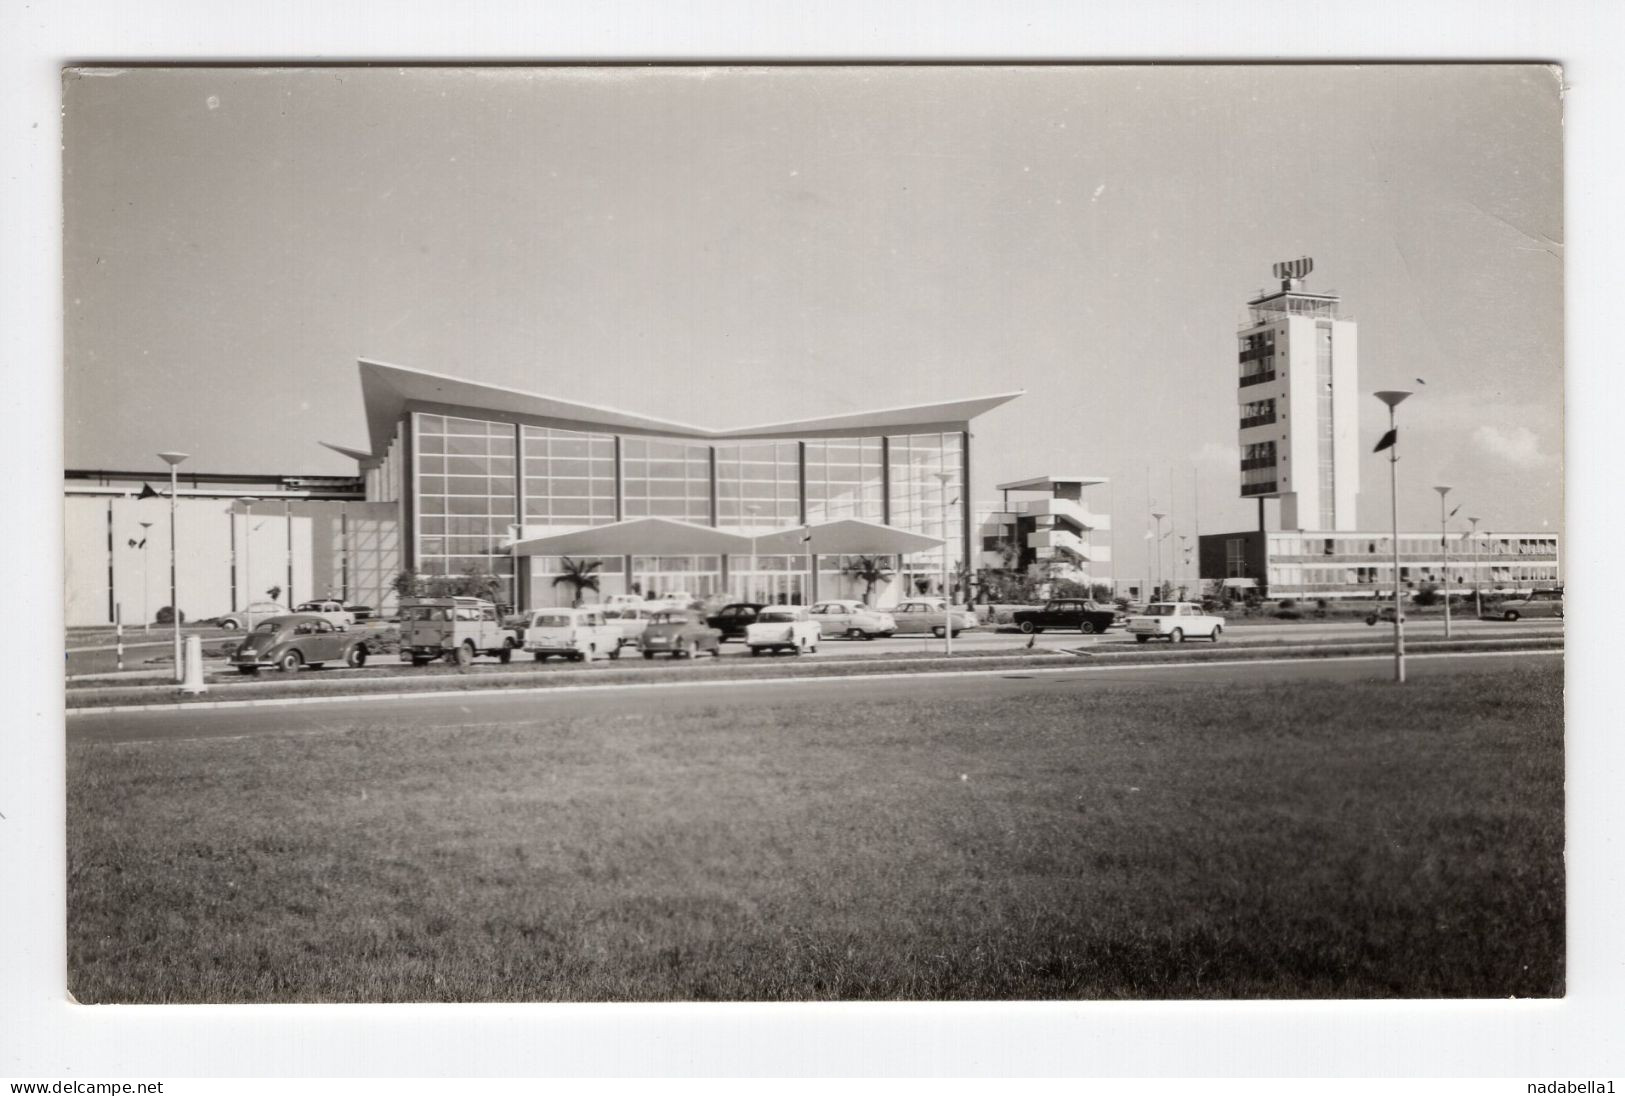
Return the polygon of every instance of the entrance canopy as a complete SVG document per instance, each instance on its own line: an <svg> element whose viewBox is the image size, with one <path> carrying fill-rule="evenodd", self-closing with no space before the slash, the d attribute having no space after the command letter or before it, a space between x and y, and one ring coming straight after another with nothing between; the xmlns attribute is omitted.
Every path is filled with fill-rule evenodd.
<svg viewBox="0 0 1625 1096"><path fill-rule="evenodd" d="M856 519L843 519L810 526L810 530L799 527L777 531L756 538L756 552L766 555L815 553L821 555L900 555L940 548L944 540L889 526Z"/></svg>
<svg viewBox="0 0 1625 1096"><path fill-rule="evenodd" d="M511 547L515 556L554 556L699 555L743 554L751 551L751 538L717 529L664 518L652 517L629 520L521 541Z"/></svg>

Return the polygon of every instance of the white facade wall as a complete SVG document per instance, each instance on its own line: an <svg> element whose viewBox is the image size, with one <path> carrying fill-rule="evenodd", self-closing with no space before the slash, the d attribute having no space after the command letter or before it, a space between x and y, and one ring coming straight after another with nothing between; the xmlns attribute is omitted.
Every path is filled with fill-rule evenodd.
<svg viewBox="0 0 1625 1096"><path fill-rule="evenodd" d="M266 598L269 587L282 587L278 598L284 605L341 592L344 578L344 523L350 525L349 600L382 609L394 599L388 585L401 566L397 508L393 503L306 501L257 503L250 518L233 498L180 495L176 510L176 599L187 621L215 616ZM140 500L132 496L69 495L65 500L65 609L67 626L108 624L116 605L129 625L152 619L170 600L170 514L168 498Z"/></svg>
<svg viewBox="0 0 1625 1096"><path fill-rule="evenodd" d="M1360 490L1360 443L1359 434L1361 394L1359 384L1357 323L1347 320L1334 320L1332 324L1333 412L1334 459L1336 467L1335 519L1333 527L1337 532L1358 530L1357 501Z"/></svg>
<svg viewBox="0 0 1625 1096"><path fill-rule="evenodd" d="M1275 423L1279 459L1280 523L1283 529L1296 529L1316 524L1320 501L1318 464L1316 364L1315 355L1315 322L1308 317L1290 317L1277 325L1277 358L1278 382L1284 382L1284 403L1277 409L1287 411L1286 420ZM1284 377L1278 376L1284 367Z"/></svg>

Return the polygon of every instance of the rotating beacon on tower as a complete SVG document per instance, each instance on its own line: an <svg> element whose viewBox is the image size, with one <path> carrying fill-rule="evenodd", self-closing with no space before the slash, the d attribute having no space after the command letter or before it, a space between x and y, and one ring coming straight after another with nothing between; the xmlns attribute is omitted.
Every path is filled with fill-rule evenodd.
<svg viewBox="0 0 1625 1096"><path fill-rule="evenodd" d="M1238 388L1241 496L1260 499L1260 524L1263 528L1263 498L1279 499L1279 528L1284 530L1355 531L1359 487L1358 402L1358 338L1356 322L1340 314L1340 298L1334 293L1310 293L1302 285L1313 269L1313 259L1305 257L1273 265L1281 287L1247 302L1248 320L1238 334L1239 360Z"/></svg>

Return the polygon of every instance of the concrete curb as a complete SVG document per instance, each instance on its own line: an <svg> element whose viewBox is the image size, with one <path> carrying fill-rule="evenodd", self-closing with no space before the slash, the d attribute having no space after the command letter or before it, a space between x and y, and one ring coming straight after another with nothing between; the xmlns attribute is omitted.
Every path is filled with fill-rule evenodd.
<svg viewBox="0 0 1625 1096"><path fill-rule="evenodd" d="M638 690L815 682L844 682L857 675L867 680L882 680L1005 675L1018 668L1007 667L996 669L850 675L808 675L707 680L584 684L478 690L445 690L223 701L73 708L65 710L68 717L105 714L228 709L423 699L427 696L519 696L593 691ZM1391 662L1392 653L1270 659L1226 659L1109 665L1075 663L1059 667L1020 667L1022 674L1040 674L1151 671L1198 666L1232 667L1249 665L1342 662ZM1509 651L1465 651L1407 654L1407 660L1564 655L1564 648Z"/></svg>

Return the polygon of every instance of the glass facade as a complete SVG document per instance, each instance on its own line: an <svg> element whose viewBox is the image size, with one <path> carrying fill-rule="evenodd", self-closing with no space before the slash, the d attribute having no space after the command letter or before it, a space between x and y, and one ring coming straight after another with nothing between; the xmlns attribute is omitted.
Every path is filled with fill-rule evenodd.
<svg viewBox="0 0 1625 1096"><path fill-rule="evenodd" d="M953 571L963 564L965 440L962 432L718 444L628 436L412 412L411 481L414 568L421 574L496 574L509 580L509 601L518 601L510 539L521 526L533 537L548 528L578 528L646 517L662 517L693 524L769 530L853 518L947 539L948 566ZM701 598L723 593L773 602L804 603L812 596L805 556L731 556L725 564L720 556L632 556L603 559L599 593L687 591ZM939 590L944 553L933 550L885 560L895 573L890 588L903 594ZM530 557L525 601L536 606L570 603L574 588L552 581L564 572L560 558ZM819 557L819 596L863 597L863 583L845 574L847 557Z"/></svg>
<svg viewBox="0 0 1625 1096"><path fill-rule="evenodd" d="M800 521L799 468L799 448L796 442L760 442L716 446L718 520L720 525L778 527Z"/></svg>
<svg viewBox="0 0 1625 1096"><path fill-rule="evenodd" d="M616 518L615 440L612 436L559 429L527 426L522 428L525 523L589 526L612 523Z"/></svg>
<svg viewBox="0 0 1625 1096"><path fill-rule="evenodd" d="M883 522L885 514L882 443L879 437L805 442L805 468L808 522L817 523L845 519L857 519L878 523Z"/></svg>
<svg viewBox="0 0 1625 1096"><path fill-rule="evenodd" d="M515 425L414 412L414 501L417 571L427 574L493 574L507 576L512 585L513 560L504 546L518 520Z"/></svg>
<svg viewBox="0 0 1625 1096"><path fill-rule="evenodd" d="M964 457L962 433L954 432L888 437L890 525L947 540L949 570L956 568L963 560L963 477ZM918 578L910 578L917 590L919 582L938 583L943 560L940 549L903 557L900 570ZM948 474L945 488L936 475L940 472Z"/></svg>
<svg viewBox="0 0 1625 1096"><path fill-rule="evenodd" d="M703 525L711 524L711 485L710 446L702 444L633 437L622 440L623 466L623 518L661 517Z"/></svg>

